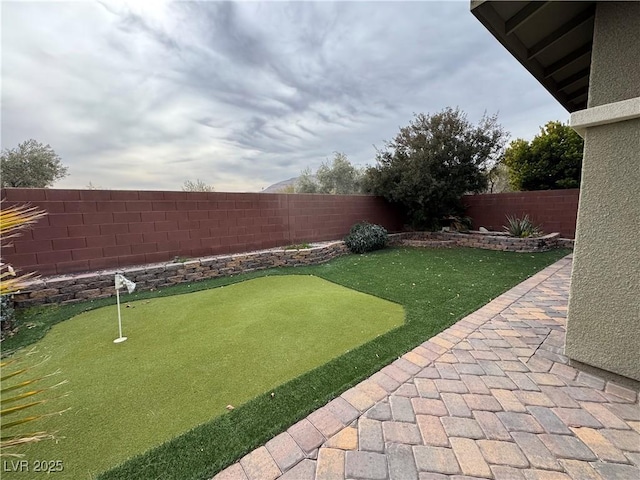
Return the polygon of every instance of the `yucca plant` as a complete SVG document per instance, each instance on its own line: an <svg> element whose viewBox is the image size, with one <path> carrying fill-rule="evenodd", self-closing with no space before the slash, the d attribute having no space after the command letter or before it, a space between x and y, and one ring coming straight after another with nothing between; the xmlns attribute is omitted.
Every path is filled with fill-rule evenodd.
<svg viewBox="0 0 640 480"><path fill-rule="evenodd" d="M0 368L2 372L0 379L0 423L2 432L0 436L0 457L11 456L18 457L22 455L15 451L15 447L48 439L55 439L54 434L44 431L23 432L17 427L51 416L60 414L65 411L60 411L45 413L33 413L32 408L49 402L66 395L59 395L58 397L44 396L42 394L64 385L66 381L59 382L53 385L46 385L46 381L55 375L59 374L59 371L41 376L28 375L38 365L28 366L21 366L22 360L31 354L0 361Z"/></svg>
<svg viewBox="0 0 640 480"><path fill-rule="evenodd" d="M55 398L45 397L42 394L67 382L60 382L54 385L46 385L45 380L58 373L38 376L29 375L36 366L21 366L24 359L34 353L33 351L23 355L0 361L0 456L20 456L20 454L10 449L26 444L53 438L53 434L43 431L14 433L18 427L45 417L63 413L59 411L51 413L31 413L33 407L47 403ZM16 205L5 208L2 204L0 208L0 242L3 248L9 246L6 241L19 235L21 230L33 224L46 214L43 210L27 205ZM11 265L0 261L0 295L3 299L1 316L4 330L10 308L9 295L21 289L27 279L33 276L33 273L18 275ZM12 430L8 435L7 430Z"/></svg>
<svg viewBox="0 0 640 480"><path fill-rule="evenodd" d="M15 205L8 207L0 206L0 240L3 249L11 245L6 243L6 241L19 235L21 230L26 228L35 223L47 213L35 207L27 205ZM0 295L7 295L19 290L27 279L34 274L29 274L18 276L12 266L0 261Z"/></svg>
<svg viewBox="0 0 640 480"><path fill-rule="evenodd" d="M28 205L15 205L5 208L0 201L0 242L2 249L10 246L9 240L19 235L21 230L26 228L33 224L46 214L44 211ZM12 328L13 322L13 309L11 303L11 294L19 290L27 279L33 276L32 273L19 276L11 265L4 263L0 259L0 339Z"/></svg>
<svg viewBox="0 0 640 480"><path fill-rule="evenodd" d="M511 236L521 238L541 236L543 232L541 228L533 223L530 219L528 215L524 215L523 218L519 218L514 215L512 216L507 215L507 225L503 226L504 230Z"/></svg>

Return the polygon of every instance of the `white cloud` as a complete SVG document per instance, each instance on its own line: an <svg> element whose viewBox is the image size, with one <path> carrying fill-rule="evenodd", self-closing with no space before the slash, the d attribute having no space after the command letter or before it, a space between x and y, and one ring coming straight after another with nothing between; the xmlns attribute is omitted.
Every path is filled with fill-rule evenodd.
<svg viewBox="0 0 640 480"><path fill-rule="evenodd" d="M140 2L2 3L2 147L12 147L31 137L51 145L70 168L70 176L56 186L80 189L90 183L110 188L179 189L184 180L199 178L215 185L217 191L258 191L270 184L297 175L306 165L315 168L335 151L343 151L356 164L374 163L374 145L381 146L418 112L436 112L447 106L459 106L475 122L484 114L498 111L501 124L515 136L532 137L548 119L566 120L568 115L471 14L467 2L257 3L197 2L174 3L151 1Z"/></svg>

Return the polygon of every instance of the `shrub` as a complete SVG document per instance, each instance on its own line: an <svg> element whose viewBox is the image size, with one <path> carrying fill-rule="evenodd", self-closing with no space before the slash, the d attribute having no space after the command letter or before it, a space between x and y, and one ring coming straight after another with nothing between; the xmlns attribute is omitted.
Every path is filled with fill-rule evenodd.
<svg viewBox="0 0 640 480"><path fill-rule="evenodd" d="M12 302L9 294L5 295L0 295L0 338L4 338L4 336L9 334L14 327L15 321L15 313Z"/></svg>
<svg viewBox="0 0 640 480"><path fill-rule="evenodd" d="M526 237L536 237L542 235L543 231L539 226L533 224L528 215L526 215L522 218L507 215L507 225L502 228L513 237L525 238Z"/></svg>
<svg viewBox="0 0 640 480"><path fill-rule="evenodd" d="M356 253L364 253L384 248L388 240L388 234L386 229L379 225L362 222L353 225L349 233L344 239L345 243L351 252Z"/></svg>

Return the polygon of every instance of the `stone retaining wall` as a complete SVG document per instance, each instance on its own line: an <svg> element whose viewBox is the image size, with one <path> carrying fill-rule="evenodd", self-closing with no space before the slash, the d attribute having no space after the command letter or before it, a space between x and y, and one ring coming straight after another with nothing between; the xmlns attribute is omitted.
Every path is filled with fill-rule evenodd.
<svg viewBox="0 0 640 480"><path fill-rule="evenodd" d="M515 192L492 194L464 195L461 200L466 207L465 215L471 217L475 230L482 226L490 230L500 230L505 223L507 215L522 218L526 214L537 225L547 232L559 232L563 238L574 238L580 190L576 189L558 190Z"/></svg>
<svg viewBox="0 0 640 480"><path fill-rule="evenodd" d="M557 244L558 248L564 248L573 249L575 244L575 240L574 239L566 238L560 238L557 240Z"/></svg>
<svg viewBox="0 0 640 480"><path fill-rule="evenodd" d="M137 290L149 290L211 278L215 278L282 266L296 266L320 264L349 252L343 241L335 241L307 249L295 250L273 249L237 254L206 257L182 262L160 263L87 273L47 277L32 281L19 293L14 295L14 302L17 308L46 304L64 304L115 296L114 275L118 271L137 284ZM558 234L552 234L542 237L524 239L478 233L430 232L406 232L389 235L390 245L402 245L432 247L447 247L460 246L519 252L536 252L558 247L572 248L573 240L558 239Z"/></svg>
<svg viewBox="0 0 640 480"><path fill-rule="evenodd" d="M105 270L98 272L42 278L28 283L26 288L13 296L16 307L23 307L46 304L63 304L79 302L85 300L110 297L115 295L114 276L116 272L122 273L129 279L135 282L137 290L150 290L203 279L227 276L275 267L311 265L320 264L349 252L342 240L312 247L308 249L294 250L273 249L240 254L206 257L187 261L161 264L153 264L117 269Z"/></svg>
<svg viewBox="0 0 640 480"><path fill-rule="evenodd" d="M404 232L390 235L390 243L397 245L404 244L414 246L442 247L453 246L470 247L494 250L521 252L539 252L561 247L566 248L571 241L560 239L558 232L535 238L517 238L496 234L489 234L477 232L462 233L454 232Z"/></svg>

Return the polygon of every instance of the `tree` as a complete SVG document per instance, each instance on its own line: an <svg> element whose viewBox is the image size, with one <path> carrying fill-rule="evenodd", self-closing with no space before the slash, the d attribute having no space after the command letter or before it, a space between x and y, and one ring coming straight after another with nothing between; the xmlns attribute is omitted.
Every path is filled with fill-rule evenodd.
<svg viewBox="0 0 640 480"><path fill-rule="evenodd" d="M298 178L295 183L295 193L318 193L319 189L318 183L315 177L312 173L310 168L308 167L303 170Z"/></svg>
<svg viewBox="0 0 640 480"><path fill-rule="evenodd" d="M276 193L285 194L294 194L295 192L295 184L290 184L277 190Z"/></svg>
<svg viewBox="0 0 640 480"><path fill-rule="evenodd" d="M361 185L363 174L362 170L352 165L344 153L335 152L334 157L332 162L323 162L314 175L308 167L302 171L296 182L295 189L296 193L350 194L361 193Z"/></svg>
<svg viewBox="0 0 640 480"><path fill-rule="evenodd" d="M502 161L498 161L493 167L491 167L487 173L488 186L484 193L504 193L513 191L509 182L509 171L506 165Z"/></svg>
<svg viewBox="0 0 640 480"><path fill-rule="evenodd" d="M581 169L584 143L582 138L569 126L557 121L550 121L541 130L539 135L535 136L531 142L521 139L513 140L505 152L504 163L509 168L509 181L514 190L539 190L577 188L580 186Z"/></svg>
<svg viewBox="0 0 640 480"><path fill-rule="evenodd" d="M385 148L377 152L376 158L377 166L367 168L365 180L365 191L384 196L387 200L404 208L409 221L414 228L436 228L445 216L463 214L461 196L466 193L483 191L487 186L487 170L496 163L502 152L508 135L497 122L497 116L483 116L477 126L470 123L459 109L447 108L433 115L417 114L408 126L401 128L394 140L385 144Z"/></svg>
<svg viewBox="0 0 640 480"><path fill-rule="evenodd" d="M182 191L189 192L214 192L214 186L206 183L203 180L197 179L195 181L187 180L184 183L182 187Z"/></svg>
<svg viewBox="0 0 640 480"><path fill-rule="evenodd" d="M61 159L49 145L42 144L33 139L20 143L16 149L5 149L0 158L0 168L2 172L1 187L6 188L46 188L52 186L54 182L68 176L68 168L61 163Z"/></svg>
<svg viewBox="0 0 640 480"><path fill-rule="evenodd" d="M323 162L316 172L316 176L320 185L319 193L334 194L350 194L361 193L361 180L363 174L361 170L351 164L344 153L335 152L332 163Z"/></svg>

